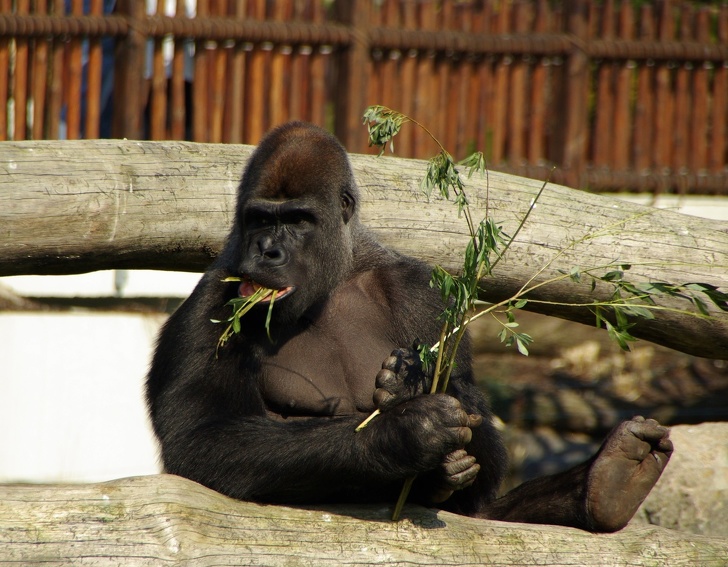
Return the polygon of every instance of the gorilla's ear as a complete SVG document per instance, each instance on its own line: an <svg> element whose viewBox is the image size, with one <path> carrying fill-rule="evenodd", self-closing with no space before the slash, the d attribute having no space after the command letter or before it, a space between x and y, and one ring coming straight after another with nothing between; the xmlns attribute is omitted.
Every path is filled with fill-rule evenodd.
<svg viewBox="0 0 728 567"><path fill-rule="evenodd" d="M347 223L351 218L354 214L356 206L356 200L354 196L346 189L342 194L341 198L342 212L344 222Z"/></svg>

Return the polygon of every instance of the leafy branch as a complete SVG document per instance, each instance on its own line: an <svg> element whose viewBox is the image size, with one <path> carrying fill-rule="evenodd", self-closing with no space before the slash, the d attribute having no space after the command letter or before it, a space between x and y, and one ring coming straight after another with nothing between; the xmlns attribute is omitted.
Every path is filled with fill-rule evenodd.
<svg viewBox="0 0 728 567"><path fill-rule="evenodd" d="M728 311L728 295L710 284L690 283L680 285L658 282L634 284L625 279L624 273L630 266L626 264L610 264L601 268L609 270L603 275L595 275L599 267L583 270L576 268L541 282L535 282L566 250L597 236L605 229L587 235L561 250L534 274L511 298L491 305L472 316L468 316L478 302L481 281L492 274L493 269L502 259L529 217L549 180L544 183L511 237L489 215L487 194L484 218L476 225L472 218L470 207L459 167L464 168L469 179L476 172L487 175L485 160L481 152L477 152L456 163L439 141L426 127L410 117L383 106L372 106L367 109L363 117L369 133L369 146L379 146L381 156L388 144L394 150L393 138L405 123L410 122L421 128L441 149L430 161L420 187L429 198L435 188L443 199L454 201L458 209L458 217L464 217L468 228L469 238L460 275L453 275L440 266L434 268L430 285L439 289L445 307L441 317L443 324L438 342L432 346L420 345L419 354L425 368L434 368L431 392L445 392L455 363L455 355L468 325L480 316L491 314L503 326L498 337L508 346L515 344L521 354L528 355L528 346L534 341L531 336L518 330L514 312L532 302L556 304L527 298L528 294L545 285L567 278L579 283L583 275L591 277L591 292L595 289L598 280L614 287L610 300L571 305L590 308L595 315L597 327L604 327L621 348L629 350L628 342L636 340L628 331L634 324L634 318L654 318L652 310L674 310L656 305L655 296L669 296L690 300L697 311L688 314L701 317L709 314L707 304L711 302L723 311ZM393 521L398 519L413 482L413 477L407 479L394 510ZM364 427L379 413L376 409L356 430Z"/></svg>
<svg viewBox="0 0 728 567"><path fill-rule="evenodd" d="M434 368L431 392L446 392L455 363L455 358L469 322L467 315L474 307L478 298L480 281L491 274L493 268L503 256L525 221L525 217L514 236L507 235L500 226L487 216L477 224L473 220L469 202L458 166L466 169L469 179L475 172L483 174L487 171L483 152L476 152L456 164L453 158L429 130L413 119L383 106L367 108L364 117L369 132L370 144L380 146L380 156L388 142L393 149L392 139L400 130L404 122L412 122L424 130L440 148L439 153L429 161L426 173L420 187L429 198L435 188L446 201L452 199L457 207L459 217L464 217L468 228L469 238L460 275L454 275L438 265L433 271L430 286L439 289L445 308L441 315L442 325L439 342L436 347L421 346L419 354L425 368ZM415 478L408 478L393 512L393 519L397 520ZM525 342L527 335L520 337L519 346ZM359 426L365 427L368 420Z"/></svg>

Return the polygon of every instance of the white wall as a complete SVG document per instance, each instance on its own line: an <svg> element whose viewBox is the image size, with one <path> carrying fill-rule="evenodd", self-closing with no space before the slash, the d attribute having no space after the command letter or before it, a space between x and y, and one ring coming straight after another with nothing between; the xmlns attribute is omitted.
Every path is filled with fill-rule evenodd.
<svg viewBox="0 0 728 567"><path fill-rule="evenodd" d="M158 472L157 448L151 432L143 400L143 383L153 342L163 317L119 314L62 314L0 313L0 343L3 347L0 386L0 481L96 481Z"/></svg>
<svg viewBox="0 0 728 567"><path fill-rule="evenodd" d="M125 476L151 474L159 471L158 450L150 427L143 396L145 378L156 337L165 316L129 313L76 313L0 312L0 482L21 481L43 482L102 481ZM199 279L199 274L144 271L126 273L126 284L119 295L114 285L116 272L106 271L76 276L32 276L0 278L0 284L26 296L35 297L157 296L186 297Z"/></svg>

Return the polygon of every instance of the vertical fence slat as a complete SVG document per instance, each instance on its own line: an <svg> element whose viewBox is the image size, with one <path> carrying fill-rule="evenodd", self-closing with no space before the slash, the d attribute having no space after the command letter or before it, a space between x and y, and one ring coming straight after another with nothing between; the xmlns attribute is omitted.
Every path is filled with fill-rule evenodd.
<svg viewBox="0 0 728 567"><path fill-rule="evenodd" d="M162 140L166 138L166 114L167 112L166 73L163 49L164 45L164 38L158 37L153 40L153 46L152 65L150 83L149 110L149 135L151 140ZM164 15L164 1L157 1L156 15Z"/></svg>
<svg viewBox="0 0 728 567"><path fill-rule="evenodd" d="M232 118L232 114L238 107L233 99L235 90L240 86L235 84L237 79L235 75L235 59L239 54L239 43L228 39L222 47L225 53L224 62L224 67L222 70L222 83L214 87L219 90L222 97L222 123L221 142L226 143L230 143L234 126ZM239 4L238 0L228 0L222 15L227 18L232 19L236 18L237 5Z"/></svg>
<svg viewBox="0 0 728 567"><path fill-rule="evenodd" d="M306 57L303 53L303 45L294 45L293 50L290 56L291 61L290 70L290 79L292 87L290 91L288 113L291 120L301 120L305 117L304 104L307 98L304 94L303 90L306 83L304 77L306 73L304 60ZM293 17L294 21L303 21L305 17L305 3L301 2L294 2L293 9Z"/></svg>
<svg viewBox="0 0 728 567"><path fill-rule="evenodd" d="M526 105L526 64L521 56L515 56L510 67L510 78L508 118L508 159L515 164L519 164L525 160L525 142L527 110ZM518 35L526 32L529 24L527 10L527 6L522 2L516 2L513 7L512 17L513 21L513 31Z"/></svg>
<svg viewBox="0 0 728 567"><path fill-rule="evenodd" d="M416 50L411 49L402 51L400 60L399 75L401 79L401 107L404 114L414 117L416 112L415 103L417 60L418 54ZM397 136L401 138L396 152L403 157L413 157L413 128L407 127ZM416 29L416 10L413 2L400 2L402 22L402 27L409 30Z"/></svg>
<svg viewBox="0 0 728 567"><path fill-rule="evenodd" d="M460 79L462 92L458 119L460 125L458 142L460 147L459 155L463 157L476 150L483 150L477 143L477 122L475 113L478 106L478 92L480 88L477 71L477 56L472 53L465 53L461 62ZM461 13L458 18L461 28L469 33L473 33L479 24L482 17L482 6L474 3L461 5Z"/></svg>
<svg viewBox="0 0 728 567"><path fill-rule="evenodd" d="M209 139L210 142L219 143L223 141L223 130L225 103L225 96L226 90L224 86L227 82L226 78L227 60L229 49L224 49L218 44L217 48L211 53L212 63L209 68L208 99L210 101L209 114L209 126L210 130Z"/></svg>
<svg viewBox="0 0 728 567"><path fill-rule="evenodd" d="M339 22L351 26L353 33L353 43L341 55L338 62L339 70L339 82L345 95L345 100L338 100L335 120L336 134L350 152L363 152L366 147L366 141L361 138L361 111L365 105L364 93L366 88L366 80L369 63L369 45L366 33L368 22L369 1L365 0L352 0L348 2L337 2L334 7L336 11L336 18Z"/></svg>
<svg viewBox="0 0 728 567"><path fill-rule="evenodd" d="M454 71L454 60L452 54L440 53L436 59L437 65L437 90L439 98L437 105L437 110L434 114L432 124L436 125L439 139L443 142L446 148L450 148L453 152L457 151L456 147L457 115L457 104L459 87L456 83L457 75ZM453 24L453 2L444 2L439 5L438 26L440 30L449 31Z"/></svg>
<svg viewBox="0 0 728 567"><path fill-rule="evenodd" d="M249 55L248 75L246 81L248 86L246 114L247 118L245 139L247 143L256 144L265 132L266 114L265 94L266 90L267 60L267 53L261 44L255 44ZM249 17L256 20L262 20L265 16L265 0L252 0L248 5Z"/></svg>
<svg viewBox="0 0 728 567"><path fill-rule="evenodd" d="M86 110L84 124L84 137L92 139L98 138L100 133L101 99L102 75L102 49L99 37L94 37L88 39L88 54L86 79L87 89L85 97ZM90 14L98 16L103 15L103 0L91 0L90 5Z"/></svg>
<svg viewBox="0 0 728 567"><path fill-rule="evenodd" d="M512 57L509 55L496 57L493 81L495 90L491 112L491 143L492 163L499 164L504 161L507 117L508 107L508 81L509 67ZM509 12L507 4L502 3L494 15L494 32L498 34L506 34L509 30Z"/></svg>
<svg viewBox="0 0 728 567"><path fill-rule="evenodd" d="M36 140L43 139L44 122L46 102L48 71L48 41L44 38L35 38L33 44L34 44L32 61L32 92L31 96L33 103L33 109L31 138ZM44 15L47 13L47 4L46 0L36 0L35 5L35 14Z"/></svg>
<svg viewBox="0 0 728 567"><path fill-rule="evenodd" d="M115 51L114 90L113 100L114 108L114 119L112 127L112 136L121 138L138 139L142 137L142 118L143 110L142 83L144 71L145 53L145 36L140 32L145 16L144 3L133 0L117 0L117 12L129 18L131 25L127 37L117 42Z"/></svg>
<svg viewBox="0 0 728 567"><path fill-rule="evenodd" d="M217 40L207 44L208 50L208 74L206 83L207 87L208 113L208 142L222 143L225 102L225 75L228 51L223 40ZM227 14L227 0L214 2L210 5L212 17L221 17Z"/></svg>
<svg viewBox="0 0 728 567"><path fill-rule="evenodd" d="M435 72L435 56L434 51L423 49L418 53L416 74L417 88L415 94L415 115L420 122L427 123L434 119L436 101L433 95L436 91ZM419 29L428 30L435 29L436 16L432 3L419 3L417 16ZM415 156L423 156L432 155L433 151L432 141L422 132L413 128L413 152Z"/></svg>
<svg viewBox="0 0 728 567"><path fill-rule="evenodd" d="M228 87L226 91L226 112L224 141L231 143L240 143L244 142L243 131L244 115L243 111L244 107L243 103L245 95L245 68L246 62L245 47L243 42L237 41L231 49L228 59ZM230 17L236 20L244 20L246 11L245 0L234 0L229 11Z"/></svg>
<svg viewBox="0 0 728 567"><path fill-rule="evenodd" d="M186 40L175 38L171 65L169 113L169 134L170 138L176 140L187 138L186 126L187 116L185 89L185 58ZM176 17L186 17L186 13L185 0L177 0L176 4L175 13Z"/></svg>
<svg viewBox="0 0 728 567"><path fill-rule="evenodd" d="M728 144L726 140L727 132L728 113L728 61L717 63L714 70L711 104L711 133L709 151L709 170L714 173L726 172L728 159ZM723 45L728 45L728 5L724 4L720 9L717 19L717 39Z"/></svg>
<svg viewBox="0 0 728 567"><path fill-rule="evenodd" d="M328 126L326 115L328 94L326 84L326 69L330 58L328 46L322 46L313 50L310 58L311 122L321 126ZM312 22L322 24L325 20L324 5L320 2L313 2ZM363 100L353 101L351 109L359 129L353 133L360 134L361 130L360 118L364 105ZM363 70L354 70L360 74Z"/></svg>
<svg viewBox="0 0 728 567"><path fill-rule="evenodd" d="M699 172L707 167L708 117L708 70L705 64L696 64L692 78L692 114L690 138L691 158L690 166L693 171ZM708 7L703 7L698 9L696 14L694 31L696 41L701 42L706 42L709 36Z"/></svg>
<svg viewBox="0 0 728 567"><path fill-rule="evenodd" d="M207 98L208 80L208 51L206 48L206 41L198 38L195 42L194 71L194 75L192 89L192 102L191 106L193 130L193 141L200 142L208 142L208 103ZM196 10L196 17L201 20L209 15L209 4L208 0L198 0Z"/></svg>
<svg viewBox="0 0 728 567"><path fill-rule="evenodd" d="M538 165L545 159L545 133L547 105L547 60L543 57L538 57L533 59L532 66L529 104L530 108L528 125L527 156L530 163ZM549 16L547 0L539 0L536 4L536 10L533 28L534 33L542 33L548 30L549 22Z"/></svg>
<svg viewBox="0 0 728 567"><path fill-rule="evenodd" d="M66 55L66 74L67 80L65 84L66 133L67 139L77 139L81 137L81 104L83 75L82 56L82 40L81 36L71 37ZM83 0L71 0L71 15L83 15Z"/></svg>
<svg viewBox="0 0 728 567"><path fill-rule="evenodd" d="M592 129L592 160L595 166L607 166L611 160L611 149L614 144L614 126L615 113L614 104L616 100L613 89L614 68L612 63L607 61L599 61L595 88L596 92L596 98L594 111L595 115L594 125ZM614 0L608 0L604 3L601 18L600 38L605 39L612 39L614 35Z"/></svg>
<svg viewBox="0 0 728 567"><path fill-rule="evenodd" d="M14 128L13 139L18 140L26 140L28 76L28 45L29 41L27 37L15 37L15 70L13 90L14 116ZM16 13L21 14L27 14L29 11L29 0L16 0Z"/></svg>
<svg viewBox="0 0 728 567"><path fill-rule="evenodd" d="M380 86L380 98L376 101L392 108L402 110L401 99L398 95L402 88L398 83L399 52L396 50L385 50L382 54L381 60L378 65L378 70L376 79ZM379 21L377 22L372 21L371 25L397 29L399 26L398 15L396 11L396 1L392 1L383 3L376 12L378 13ZM360 112L364 110L360 108Z"/></svg>
<svg viewBox="0 0 728 567"><path fill-rule="evenodd" d="M670 164L673 170L679 173L686 171L689 163L689 132L691 116L690 103L690 63L678 63L675 73L675 115L674 128L671 135L672 141L672 155ZM693 18L692 8L688 5L682 5L680 15L680 29L679 36L681 41L692 41L692 35L691 26Z"/></svg>
<svg viewBox="0 0 728 567"><path fill-rule="evenodd" d="M583 169L588 139L587 108L589 80L589 62L583 49L578 46L585 43L588 39L589 22L588 3L583 0L571 0L566 3L567 27L568 32L575 38L576 46L569 55L566 64L566 95L564 99L565 105L565 133L563 163L567 181L571 186L580 186L579 176Z"/></svg>
<svg viewBox="0 0 728 567"><path fill-rule="evenodd" d="M483 153L489 165L494 163L492 147L492 107L494 99L493 58L488 55L484 55L478 68L478 79L480 86L480 92L476 109L478 126L476 140L476 144ZM478 33L489 33L491 29L493 16L491 3L484 3L479 21L479 26L475 28Z"/></svg>
<svg viewBox="0 0 728 567"><path fill-rule="evenodd" d="M0 141L4 141L8 139L8 94L10 70L10 40L6 35L0 38ZM4 12L9 13L11 9L11 0L0 0L0 9Z"/></svg>
<svg viewBox="0 0 728 567"><path fill-rule="evenodd" d="M619 170L627 170L630 165L630 145L631 132L630 128L631 122L630 103L632 88L633 69L636 64L631 60L624 60L617 64L615 83L612 156L610 161L612 169ZM622 2L619 11L618 38L624 40L632 40L634 32L634 12L630 2Z"/></svg>
<svg viewBox="0 0 728 567"><path fill-rule="evenodd" d="M276 45L272 51L271 62L270 103L270 127L274 127L285 122L288 116L288 93L290 89L288 82L290 77L289 70L290 54L292 50L291 45ZM290 10L291 4L287 1L279 1L274 4L273 20L278 21L289 21L292 14Z"/></svg>
<svg viewBox="0 0 728 567"><path fill-rule="evenodd" d="M658 64L655 73L655 108L653 114L653 123L654 139L652 151L652 166L658 171L661 167L666 170L670 160L670 153L671 143L670 134L674 127L674 98L672 94L671 75L671 62L662 61ZM663 0L658 6L658 29L657 34L659 41L670 41L674 39L674 21L671 1Z"/></svg>
<svg viewBox="0 0 728 567"><path fill-rule="evenodd" d="M652 142L651 117L653 109L653 65L642 63L638 70L637 89L635 105L634 134L633 144L634 166L639 172L646 172L650 166L650 147ZM654 39L653 11L651 5L642 5L640 13L640 37L650 40Z"/></svg>
<svg viewBox="0 0 728 567"><path fill-rule="evenodd" d="M62 40L58 37L54 37L50 46L50 70L46 125L44 129L44 136L50 139L57 139L60 133L59 130L60 125L63 99L63 84L62 80L63 74L64 48ZM64 11L64 0L52 0L52 13L55 15L63 15Z"/></svg>
<svg viewBox="0 0 728 567"><path fill-rule="evenodd" d="M382 49L375 48L370 49L369 60L369 67L367 77L364 104L366 106L377 103L386 105L384 98L384 82L382 69L384 62L384 54ZM380 5L373 3L369 11L367 25L368 28L375 28L382 25L382 10Z"/></svg>

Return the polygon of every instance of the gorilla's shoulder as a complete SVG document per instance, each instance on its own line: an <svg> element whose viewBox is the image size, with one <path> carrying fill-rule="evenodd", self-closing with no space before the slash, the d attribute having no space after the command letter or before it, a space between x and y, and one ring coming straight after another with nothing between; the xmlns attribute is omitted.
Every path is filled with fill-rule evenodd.
<svg viewBox="0 0 728 567"><path fill-rule="evenodd" d="M379 272L383 275L389 275L394 279L406 282L410 285L418 281L428 283L432 272L432 267L420 260L400 253L377 242L370 233L366 233L358 239L354 249L354 270L360 272L373 270Z"/></svg>

